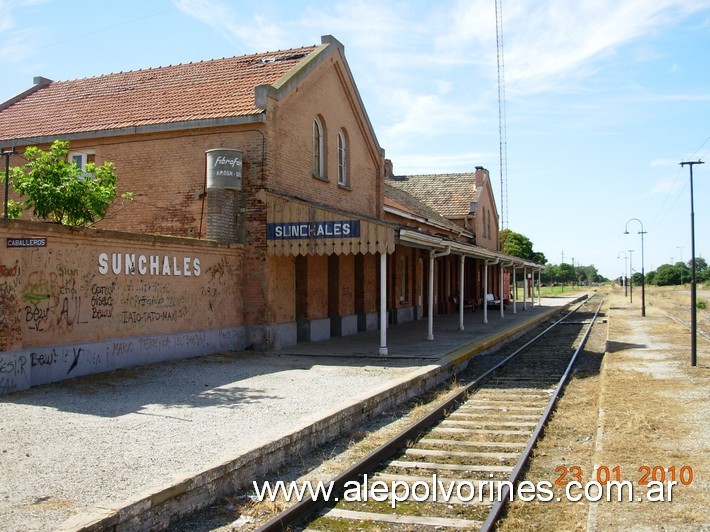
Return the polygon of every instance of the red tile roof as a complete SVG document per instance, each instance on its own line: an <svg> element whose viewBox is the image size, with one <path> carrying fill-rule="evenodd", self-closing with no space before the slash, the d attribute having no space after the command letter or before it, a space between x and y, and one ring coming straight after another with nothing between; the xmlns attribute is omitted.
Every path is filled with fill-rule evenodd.
<svg viewBox="0 0 710 532"><path fill-rule="evenodd" d="M394 177L386 182L391 186L404 191L410 194L447 218L457 218L464 217L469 215L471 203L477 201L481 191L480 184L476 182L475 173L453 173L448 174L414 175Z"/></svg>
<svg viewBox="0 0 710 532"><path fill-rule="evenodd" d="M119 129L123 128L198 120L225 118L258 114L263 111L255 107L254 90L257 85L273 84L306 56L315 50L316 46L272 52L111 74L69 81L53 82L0 111L0 140L13 140Z"/></svg>
<svg viewBox="0 0 710 532"><path fill-rule="evenodd" d="M405 190L396 186L392 180L388 179L385 182L385 205L423 219L457 234L462 232L463 228L443 216L432 208L427 204Z"/></svg>

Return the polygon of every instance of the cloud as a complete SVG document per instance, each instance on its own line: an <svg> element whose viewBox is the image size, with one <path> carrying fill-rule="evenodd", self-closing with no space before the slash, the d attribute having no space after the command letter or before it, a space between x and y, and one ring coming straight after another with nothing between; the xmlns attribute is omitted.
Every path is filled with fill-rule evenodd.
<svg viewBox="0 0 710 532"><path fill-rule="evenodd" d="M18 63L23 61L35 54L38 48L38 41L36 37L40 32L39 28L27 27L19 30L16 14L25 8L45 4L49 0L18 0L12 1L0 0L0 36L0 57L4 62ZM20 18L30 18L20 13Z"/></svg>
<svg viewBox="0 0 710 532"><path fill-rule="evenodd" d="M470 129L483 122L482 109L476 102L462 103L458 100L446 94L450 89L445 87L441 94L411 91L407 89L394 89L390 92L386 105L397 118L385 132L385 136L394 139L403 135L429 137L450 133L452 130L461 133Z"/></svg>
<svg viewBox="0 0 710 532"><path fill-rule="evenodd" d="M251 20L246 20L227 3L220 0L173 0L174 5L182 12L213 28L227 39L241 45L247 54L248 53L290 48L294 46L288 33L280 24L267 22L272 18L261 15L254 15Z"/></svg>
<svg viewBox="0 0 710 532"><path fill-rule="evenodd" d="M596 71L596 65L599 59L612 56L623 46L664 26L673 24L679 19L710 5L710 1L660 0L579 0L575 2L564 0L552 0L542 3L532 0L516 3L517 10L504 13L505 59L506 85L509 90L526 93L556 90L563 84L587 77Z"/></svg>
<svg viewBox="0 0 710 532"><path fill-rule="evenodd" d="M655 183L651 190L649 191L649 195L667 195L682 189L685 187L685 181L677 179L673 180L665 180Z"/></svg>
<svg viewBox="0 0 710 532"><path fill-rule="evenodd" d="M649 163L649 167L655 168L658 167L675 167L678 165L678 161L667 159L656 159L658 160L654 160Z"/></svg>
<svg viewBox="0 0 710 532"><path fill-rule="evenodd" d="M453 153L439 153L434 155L417 153L393 152L394 170L395 175L415 175L435 173L444 173L447 171L457 171L461 168L469 168L471 172L475 166L480 164L481 161L491 158L491 154L479 152L466 152L462 153L457 151ZM390 158L389 151L386 157Z"/></svg>

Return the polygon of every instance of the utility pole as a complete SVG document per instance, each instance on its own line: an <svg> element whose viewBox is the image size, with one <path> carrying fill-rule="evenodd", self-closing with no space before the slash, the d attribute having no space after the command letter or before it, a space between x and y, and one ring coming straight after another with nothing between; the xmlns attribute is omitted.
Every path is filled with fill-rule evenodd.
<svg viewBox="0 0 710 532"><path fill-rule="evenodd" d="M8 219L9 188L9 160L10 156L16 154L14 146L10 151L3 149L0 154L5 157L5 185L4 208L4 219Z"/></svg>
<svg viewBox="0 0 710 532"><path fill-rule="evenodd" d="M697 332L696 286L695 242L694 229L694 211L693 188L693 166L697 164L705 164L699 160L697 161L688 161L679 163L682 167L688 164L690 172L690 191L691 213L691 292L690 296L691 314L691 367L697 366L697 344L696 340Z"/></svg>

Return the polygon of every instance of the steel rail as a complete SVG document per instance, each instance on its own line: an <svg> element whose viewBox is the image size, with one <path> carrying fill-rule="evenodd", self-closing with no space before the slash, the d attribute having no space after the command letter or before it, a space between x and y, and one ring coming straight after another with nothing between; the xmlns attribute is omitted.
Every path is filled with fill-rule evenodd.
<svg viewBox="0 0 710 532"><path fill-rule="evenodd" d="M528 442L520 458L516 464L508 480L501 491L499 498L494 504L481 528L481 532L489 532L493 529L498 518L505 505L510 493L510 486L514 484L518 479L527 463L534 447L542 433L563 388L567 380L578 355L585 345L589 335L599 313L604 300L602 300L597 308L593 317L590 321L583 337L579 345L572 356L568 365L547 405Z"/></svg>
<svg viewBox="0 0 710 532"><path fill-rule="evenodd" d="M682 319L675 316L666 311L662 311L667 317L675 321L681 325L689 329L691 328L691 323L686 322ZM701 330L696 330L697 334L710 341L710 334L707 333Z"/></svg>
<svg viewBox="0 0 710 532"><path fill-rule="evenodd" d="M333 487L331 493L338 494L343 491L347 483L357 479L374 468L421 433L444 417L445 413L467 398L469 394L477 389L489 379L495 371L502 367L555 327L577 311L588 302L589 296L586 296L583 302L576 308L550 325L544 330L471 382L438 405L424 417L372 451L349 468L329 481ZM259 527L256 532L278 532L286 530L289 525L296 523L315 513L327 505L330 501L319 499L314 500L310 495L306 495L302 500L292 505Z"/></svg>

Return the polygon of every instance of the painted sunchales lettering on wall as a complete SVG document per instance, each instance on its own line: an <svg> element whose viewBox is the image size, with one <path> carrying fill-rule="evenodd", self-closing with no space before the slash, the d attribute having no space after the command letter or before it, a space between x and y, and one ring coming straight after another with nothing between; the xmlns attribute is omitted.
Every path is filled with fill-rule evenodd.
<svg viewBox="0 0 710 532"><path fill-rule="evenodd" d="M0 394L59 380L134 365L194 356L224 350L239 349L247 345L241 291L243 248L199 240L86 230L78 230L20 221L9 221L0 231L0 243L10 236L38 241L37 233L44 235L46 246L10 246L0 256Z"/></svg>
<svg viewBox="0 0 710 532"><path fill-rule="evenodd" d="M201 266L200 259L196 257L186 257L151 255L124 253L113 253L101 252L98 257L98 271L102 276L111 273L119 275L181 276L192 276L199 277L201 273Z"/></svg>

